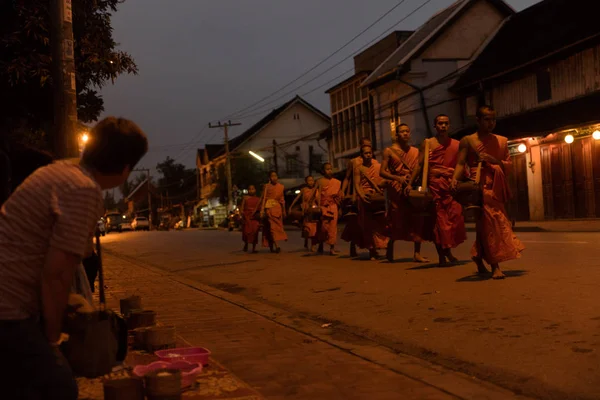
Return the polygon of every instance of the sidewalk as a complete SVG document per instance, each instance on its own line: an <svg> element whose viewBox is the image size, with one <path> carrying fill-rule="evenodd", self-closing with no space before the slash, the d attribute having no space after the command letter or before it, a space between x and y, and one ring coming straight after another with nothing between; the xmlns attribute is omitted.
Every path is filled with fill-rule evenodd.
<svg viewBox="0 0 600 400"><path fill-rule="evenodd" d="M278 321L286 317L272 311L273 319L265 316L265 310L256 311L237 304L228 295L235 292L235 288L223 288L227 293L204 287L200 284L140 264L136 261L131 262L105 252L106 286L114 300L133 295L141 295L144 308L157 311L160 322L175 326L182 341L211 349L215 359L222 363L238 377L269 399L368 399L372 400L421 399L496 399L519 398L514 394L462 374L443 369L406 356L389 353L367 343L356 343L354 349L350 351L321 339L318 334L306 333L305 323L297 317L288 324ZM373 357L380 357L381 363L369 361ZM329 331L318 326L316 330ZM398 366L391 369L388 365Z"/></svg>

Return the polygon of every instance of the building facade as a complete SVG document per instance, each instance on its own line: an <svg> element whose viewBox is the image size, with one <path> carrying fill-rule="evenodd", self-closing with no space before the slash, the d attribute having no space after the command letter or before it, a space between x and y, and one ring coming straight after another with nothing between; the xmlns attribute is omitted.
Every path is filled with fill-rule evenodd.
<svg viewBox="0 0 600 400"><path fill-rule="evenodd" d="M280 183L290 190L302 185L306 176L318 173L328 157L327 144L320 138L329 136L331 121L328 116L297 95L292 99L274 110L240 135L230 140L229 145L232 164L232 183L234 187L234 204L237 195L241 195L247 187L249 178L242 182L238 177L243 175L239 169L251 170L259 174L260 183L267 183L267 171L274 170L278 173ZM226 205L222 201L223 195L217 193L216 189L223 185L226 157L223 145L206 145L204 149L198 150L197 159L200 193L200 206L206 222L212 215L215 223L219 223L227 214ZM250 152L263 159L263 161L249 156Z"/></svg>
<svg viewBox="0 0 600 400"><path fill-rule="evenodd" d="M413 145L420 145L422 140L433 135L433 118L442 112L451 118L451 129L458 130L463 126L460 97L449 90L460 76L500 29L507 17L511 16L514 12L505 2L493 0L460 0L433 16L421 26L388 57L365 79L362 86L368 88L373 100L373 105L375 125L374 134L381 145L386 147L392 144L395 128L402 123L408 124L412 131Z"/></svg>
<svg viewBox="0 0 600 400"><path fill-rule="evenodd" d="M480 104L490 104L496 109L498 121L496 132L510 138L513 163L511 182L513 197L510 208L514 217L519 220L569 219L574 218L600 218L600 101L600 32L594 22L596 5L583 0L544 0L510 18L469 69L455 84L453 90L461 95L463 115L469 127L463 133L473 132L476 108ZM513 45L520 40L520 46Z"/></svg>
<svg viewBox="0 0 600 400"><path fill-rule="evenodd" d="M377 146L377 137L373 135L374 125L372 99L367 88L361 85L372 71L402 44L413 33L409 31L395 31L354 57L354 74L349 78L337 84L326 91L330 98L332 128L331 134L328 138L329 156L335 170L344 169L348 159L355 157L359 154L359 143L361 138L368 138L372 140L376 150Z"/></svg>

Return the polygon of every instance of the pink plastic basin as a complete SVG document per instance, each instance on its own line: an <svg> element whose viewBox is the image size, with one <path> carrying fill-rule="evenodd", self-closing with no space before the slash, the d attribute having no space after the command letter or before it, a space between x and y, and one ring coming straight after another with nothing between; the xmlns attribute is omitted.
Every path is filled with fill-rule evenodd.
<svg viewBox="0 0 600 400"><path fill-rule="evenodd" d="M184 360L190 362L194 362L199 363L202 365L208 365L208 359L211 353L208 349L197 347L189 347L185 348L168 349L164 350L156 351L155 354L162 361L171 361Z"/></svg>
<svg viewBox="0 0 600 400"><path fill-rule="evenodd" d="M173 362L163 361L157 361L147 365L138 365L133 369L133 373L138 376L141 377L152 371L160 369L172 369L181 370L182 382L182 388L188 387L192 385L197 377L201 372L203 368L202 364L198 363L193 363L181 360Z"/></svg>

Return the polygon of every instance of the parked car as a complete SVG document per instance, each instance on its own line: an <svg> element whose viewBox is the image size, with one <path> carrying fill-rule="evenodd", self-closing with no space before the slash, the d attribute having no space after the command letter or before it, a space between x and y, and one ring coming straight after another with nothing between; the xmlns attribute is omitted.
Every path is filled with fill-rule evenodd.
<svg viewBox="0 0 600 400"><path fill-rule="evenodd" d="M132 231L133 230L132 226L132 222L125 219L118 225L118 232L128 231Z"/></svg>
<svg viewBox="0 0 600 400"><path fill-rule="evenodd" d="M105 236L106 234L106 229L105 225L104 220L102 217L101 219L97 221L97 229L101 236Z"/></svg>
<svg viewBox="0 0 600 400"><path fill-rule="evenodd" d="M145 217L135 217L131 224L131 228L135 231L142 230L147 230L147 232L150 228L149 220Z"/></svg>
<svg viewBox="0 0 600 400"><path fill-rule="evenodd" d="M113 231L119 231L119 226L123 220L123 217L121 213L110 212L112 213L107 213L105 217L105 227L106 233L109 233Z"/></svg>

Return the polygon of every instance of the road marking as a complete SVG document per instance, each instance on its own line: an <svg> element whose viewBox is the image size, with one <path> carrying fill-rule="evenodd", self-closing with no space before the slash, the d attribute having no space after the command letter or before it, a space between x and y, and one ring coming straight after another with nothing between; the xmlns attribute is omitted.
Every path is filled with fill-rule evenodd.
<svg viewBox="0 0 600 400"><path fill-rule="evenodd" d="M589 244L589 242L581 241L521 241L524 243L530 243L549 244Z"/></svg>

